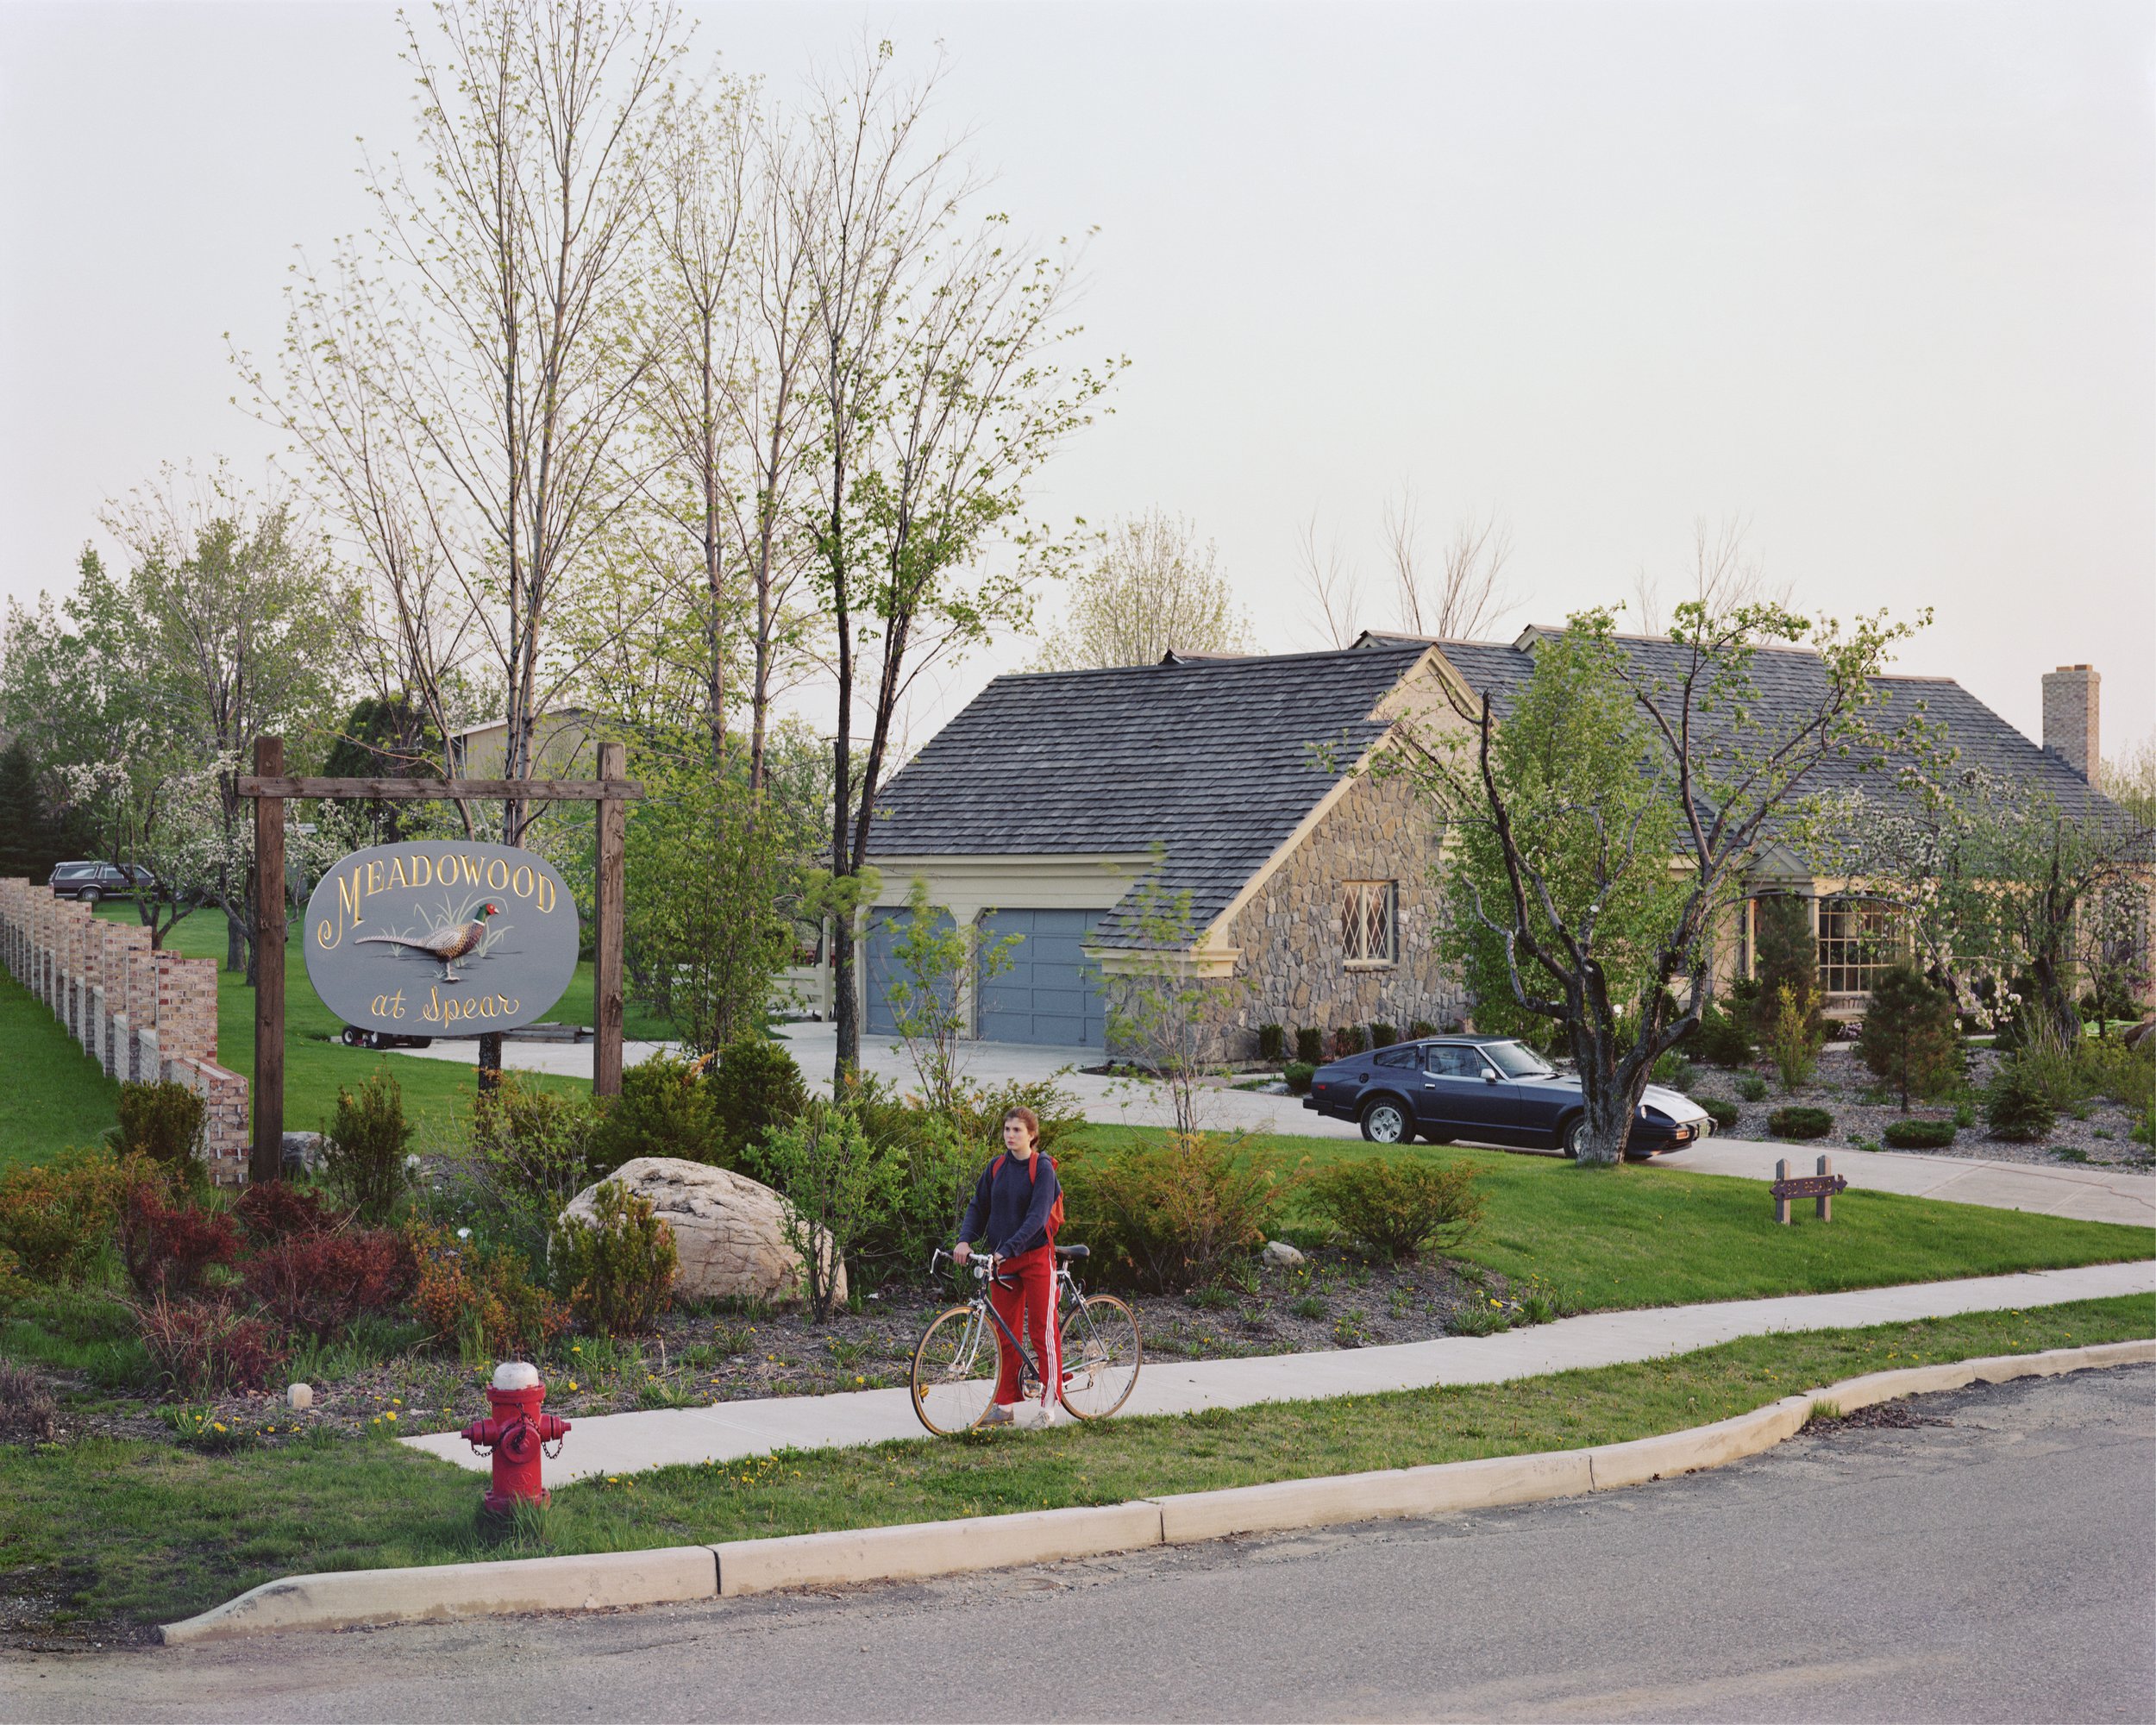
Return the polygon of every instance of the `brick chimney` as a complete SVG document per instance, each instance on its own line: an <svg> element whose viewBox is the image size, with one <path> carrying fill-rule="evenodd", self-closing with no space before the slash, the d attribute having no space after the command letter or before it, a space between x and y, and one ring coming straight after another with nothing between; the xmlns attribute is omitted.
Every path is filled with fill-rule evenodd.
<svg viewBox="0 0 2156 1725"><path fill-rule="evenodd" d="M2062 757L2093 786L2097 781L2101 762L2099 739L2099 674L2088 663L2061 667L2042 677L2043 743L2046 749Z"/></svg>

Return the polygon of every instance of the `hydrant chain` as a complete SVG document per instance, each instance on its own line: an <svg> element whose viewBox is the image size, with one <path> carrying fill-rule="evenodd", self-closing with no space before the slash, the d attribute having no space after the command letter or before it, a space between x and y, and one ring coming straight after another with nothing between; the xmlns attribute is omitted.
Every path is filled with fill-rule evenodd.
<svg viewBox="0 0 2156 1725"><path fill-rule="evenodd" d="M479 1452L492 1451L492 1488L482 1498L483 1509L496 1515L507 1515L520 1501L545 1505L551 1500L542 1483L542 1456L558 1456L571 1423L540 1410L546 1392L536 1369L525 1362L505 1362L498 1367L486 1393L493 1413L488 1418L471 1422L461 1434Z"/></svg>

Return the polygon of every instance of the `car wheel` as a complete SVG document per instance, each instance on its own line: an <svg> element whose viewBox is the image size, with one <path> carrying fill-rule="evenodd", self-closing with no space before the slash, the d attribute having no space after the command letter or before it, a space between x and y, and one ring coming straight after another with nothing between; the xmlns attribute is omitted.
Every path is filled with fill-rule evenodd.
<svg viewBox="0 0 2156 1725"><path fill-rule="evenodd" d="M83 890L78 896L78 901L94 909L101 901L102 893L95 888Z"/></svg>
<svg viewBox="0 0 2156 1725"><path fill-rule="evenodd" d="M1363 1113L1361 1122L1362 1136L1368 1141L1382 1144L1395 1144L1413 1141L1413 1132L1403 1105L1393 1098L1381 1098L1369 1105Z"/></svg>
<svg viewBox="0 0 2156 1725"><path fill-rule="evenodd" d="M1589 1124L1583 1113L1567 1123L1561 1132L1560 1149L1567 1158L1577 1159L1584 1146L1589 1132Z"/></svg>

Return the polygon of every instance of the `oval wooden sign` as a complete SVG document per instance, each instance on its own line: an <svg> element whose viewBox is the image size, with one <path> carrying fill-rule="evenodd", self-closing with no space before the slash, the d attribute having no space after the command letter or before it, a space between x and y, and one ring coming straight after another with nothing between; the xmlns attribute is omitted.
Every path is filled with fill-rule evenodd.
<svg viewBox="0 0 2156 1725"><path fill-rule="evenodd" d="M524 1026L539 1019L555 1004L573 977L580 945L579 919L571 894L555 869L536 854L493 844L413 840L362 850L344 856L319 882L308 902L302 942L309 979L326 1007L348 1025L411 1035L466 1038Z"/></svg>

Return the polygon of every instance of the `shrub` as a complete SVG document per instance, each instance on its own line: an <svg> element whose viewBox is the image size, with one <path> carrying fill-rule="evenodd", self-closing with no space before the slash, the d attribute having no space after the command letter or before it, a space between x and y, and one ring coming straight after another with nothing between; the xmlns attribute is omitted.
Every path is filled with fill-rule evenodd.
<svg viewBox="0 0 2156 1725"><path fill-rule="evenodd" d="M849 1107L812 1103L796 1120L769 1130L757 1149L759 1173L785 1201L781 1232L805 1270L807 1302L815 1321L826 1321L837 1301L837 1286L846 1258L890 1210L889 1166L881 1161L856 1112Z"/></svg>
<svg viewBox="0 0 2156 1725"><path fill-rule="evenodd" d="M536 1088L505 1071L492 1089L477 1094L471 1132L472 1172L479 1184L481 1206L506 1242L528 1260L543 1254L560 1213L592 1180L591 1145L598 1114L589 1097Z"/></svg>
<svg viewBox="0 0 2156 1725"><path fill-rule="evenodd" d="M992 1153L1001 1147L1001 1122L1006 1111L1015 1106L1031 1108L1041 1123L1037 1148L1059 1160L1087 1123L1081 1105L1075 1096L1057 1087L1051 1079L1028 1081L1013 1080L993 1088L968 1089L961 1093L951 1123L962 1139Z"/></svg>
<svg viewBox="0 0 2156 1725"><path fill-rule="evenodd" d="M1951 1120L1904 1119L1890 1122L1883 1133L1884 1142L1890 1147L1900 1149L1936 1149L1951 1145L1956 1135L1956 1126Z"/></svg>
<svg viewBox="0 0 2156 1725"><path fill-rule="evenodd" d="M27 1368L0 1359L0 1441L36 1442L51 1440L55 1432L56 1405L49 1390L37 1376Z"/></svg>
<svg viewBox="0 0 2156 1725"><path fill-rule="evenodd" d="M108 1149L70 1151L47 1164L15 1167L0 1175L0 1248L15 1257L20 1274L34 1283L49 1284L78 1280L94 1261L116 1224L125 1193L147 1171L143 1163L122 1159Z"/></svg>
<svg viewBox="0 0 2156 1725"><path fill-rule="evenodd" d="M1827 1110L1811 1107L1789 1106L1776 1110L1769 1116L1768 1126L1771 1134L1776 1138L1798 1141L1815 1139L1827 1136L1833 1130L1833 1118Z"/></svg>
<svg viewBox="0 0 2156 1725"><path fill-rule="evenodd" d="M1822 1039L1813 996L1808 988L1801 991L1784 982L1777 989L1772 1005L1763 1021L1760 1040L1763 1051L1774 1063L1786 1095L1810 1080Z"/></svg>
<svg viewBox="0 0 2156 1725"><path fill-rule="evenodd" d="M2001 1064L1986 1092L1984 1104L1986 1120L1994 1136L2015 1142L2036 1142L2047 1136L2055 1124L2057 1110L2040 1076L2020 1055Z"/></svg>
<svg viewBox="0 0 2156 1725"><path fill-rule="evenodd" d="M1369 1026L1370 1045L1375 1048L1392 1045L1401 1039L1397 1028L1391 1025L1375 1022Z"/></svg>
<svg viewBox="0 0 2156 1725"><path fill-rule="evenodd" d="M1289 1092L1298 1095L1306 1094L1311 1087L1316 1069L1315 1065L1300 1062L1288 1063L1283 1069L1283 1076Z"/></svg>
<svg viewBox="0 0 2156 1725"><path fill-rule="evenodd" d="M1737 1079L1737 1087L1739 1096L1745 1101L1756 1103L1765 1099L1769 1088L1765 1080L1755 1073L1745 1073Z"/></svg>
<svg viewBox="0 0 2156 1725"><path fill-rule="evenodd" d="M2080 1045L2078 1063L2090 1088L2130 1110L2146 1110L2156 1098L2156 1035L2144 1038L2138 1049L2129 1050L2117 1038L2085 1038Z"/></svg>
<svg viewBox="0 0 2156 1725"><path fill-rule="evenodd" d="M651 1201L627 1189L619 1181L609 1180L599 1185L592 1197L594 1220L590 1221L565 1214L555 1226L548 1266L577 1319L588 1328L607 1336L649 1331L668 1304L679 1261L671 1228L655 1215Z"/></svg>
<svg viewBox="0 0 2156 1725"><path fill-rule="evenodd" d="M1650 1070L1652 1082L1683 1091L1689 1090L1697 1080L1698 1071L1680 1051L1671 1050L1658 1058Z"/></svg>
<svg viewBox="0 0 2156 1725"><path fill-rule="evenodd" d="M351 1218L348 1212L331 1208L315 1189L285 1180L249 1184L234 1206L233 1217L250 1241L260 1246L297 1235L323 1232L343 1226Z"/></svg>
<svg viewBox="0 0 2156 1725"><path fill-rule="evenodd" d="M199 1291L211 1266L229 1264L236 1258L241 1242L239 1230L228 1212L168 1201L161 1181L145 1177L130 1187L122 1205L118 1226L121 1258L129 1281L141 1296L185 1297Z"/></svg>
<svg viewBox="0 0 2156 1725"><path fill-rule="evenodd" d="M107 1144L118 1156L141 1155L174 1183L197 1187L207 1185L207 1172L201 1157L206 1116L204 1099L183 1083L160 1082L122 1084L117 1101L118 1126L108 1135Z"/></svg>
<svg viewBox="0 0 2156 1725"><path fill-rule="evenodd" d="M667 1157L708 1164L724 1162L728 1157L712 1091L693 1063L661 1054L624 1071L620 1094L604 1105L590 1136L589 1168L595 1177L611 1174L627 1162L640 1157Z"/></svg>
<svg viewBox="0 0 2156 1725"><path fill-rule="evenodd" d="M532 1281L523 1255L505 1245L485 1254L438 1226L414 1223L405 1232L417 1270L411 1304L415 1313L439 1339L454 1340L468 1357L530 1356L567 1326L567 1314L547 1290Z"/></svg>
<svg viewBox="0 0 2156 1725"><path fill-rule="evenodd" d="M33 1284L21 1272L21 1260L10 1248L0 1247L0 1310L4 1310L10 1303L28 1297L33 1292Z"/></svg>
<svg viewBox="0 0 2156 1725"><path fill-rule="evenodd" d="M1276 1023L1259 1026L1257 1032L1257 1051L1260 1060L1277 1063L1284 1058L1286 1038L1283 1027Z"/></svg>
<svg viewBox="0 0 2156 1725"><path fill-rule="evenodd" d="M381 1224L390 1218L406 1183L405 1157L415 1129L405 1120L398 1082L384 1070L366 1080L356 1095L340 1087L335 1118L325 1133L322 1147L325 1177L367 1222Z"/></svg>
<svg viewBox="0 0 2156 1725"><path fill-rule="evenodd" d="M1074 1159L1063 1168L1069 1221L1064 1233L1089 1245L1102 1275L1155 1292L1179 1292L1217 1281L1233 1260L1264 1243L1288 1189L1267 1169L1238 1161L1232 1149L1206 1133L1170 1132Z"/></svg>
<svg viewBox="0 0 2156 1725"><path fill-rule="evenodd" d="M1701 1107L1714 1121L1718 1132L1725 1132L1735 1125L1740 1117L1740 1109L1737 1104L1726 1099L1710 1097L1697 1099Z"/></svg>
<svg viewBox="0 0 2156 1725"><path fill-rule="evenodd" d="M707 1080L726 1154L736 1161L768 1131L797 1119L809 1104L809 1095L796 1063L782 1044L761 1035L745 1035L725 1045Z"/></svg>
<svg viewBox="0 0 2156 1725"><path fill-rule="evenodd" d="M1437 1026L1426 1019L1417 1019L1407 1026L1407 1035L1408 1040L1421 1040L1438 1034Z"/></svg>
<svg viewBox="0 0 2156 1725"><path fill-rule="evenodd" d="M849 1289L858 1293L866 1262L874 1264L869 1280L895 1276L924 1279L932 1251L950 1244L966 1202L993 1149L978 1133L962 1133L949 1120L924 1110L913 1110L903 1138L881 1137L863 1121L877 1155L874 1172L879 1195L875 1218L863 1233L849 1264ZM1044 1115L1044 1141L1049 1137Z"/></svg>
<svg viewBox="0 0 2156 1725"><path fill-rule="evenodd" d="M1455 1247L1480 1221L1483 1206L1472 1165L1460 1161L1442 1165L1419 1160L1372 1155L1341 1164L1317 1177L1311 1187L1313 1206L1353 1239L1391 1259L1413 1257L1426 1249Z"/></svg>
<svg viewBox="0 0 2156 1725"><path fill-rule="evenodd" d="M1872 1073L1896 1087L1902 1112L1908 1113L1912 1095L1930 1099L1950 1090L1961 1074L1961 1046L1959 1019L1952 996L1930 982L1915 965L1904 962L1888 968L1876 978L1858 1043L1858 1053Z"/></svg>
<svg viewBox="0 0 2156 1725"><path fill-rule="evenodd" d="M289 1356L283 1339L271 1322L225 1304L204 1302L171 1302L161 1295L135 1312L140 1339L160 1380L184 1393L260 1390L267 1388Z"/></svg>
<svg viewBox="0 0 2156 1725"><path fill-rule="evenodd" d="M1332 1047L1334 1058L1346 1058L1365 1051L1369 1045L1367 1030L1362 1026L1347 1026L1336 1028L1332 1034Z"/></svg>
<svg viewBox="0 0 2156 1725"><path fill-rule="evenodd" d="M365 1314L387 1312L411 1293L417 1268L404 1238L391 1229L365 1229L342 1233L298 1232L257 1251L244 1266L244 1281L248 1292L288 1330L303 1332L323 1342L344 1331Z"/></svg>
<svg viewBox="0 0 2156 1725"><path fill-rule="evenodd" d="M1751 1032L1745 1023L1718 1006L1711 1005L1703 1012L1698 1025L1687 1039L1686 1048L1698 1059L1719 1067L1733 1068L1747 1065L1755 1053Z"/></svg>
<svg viewBox="0 0 2156 1725"><path fill-rule="evenodd" d="M1313 1027L1300 1027L1294 1033L1296 1062L1314 1066L1322 1063L1326 1058L1322 1031Z"/></svg>

